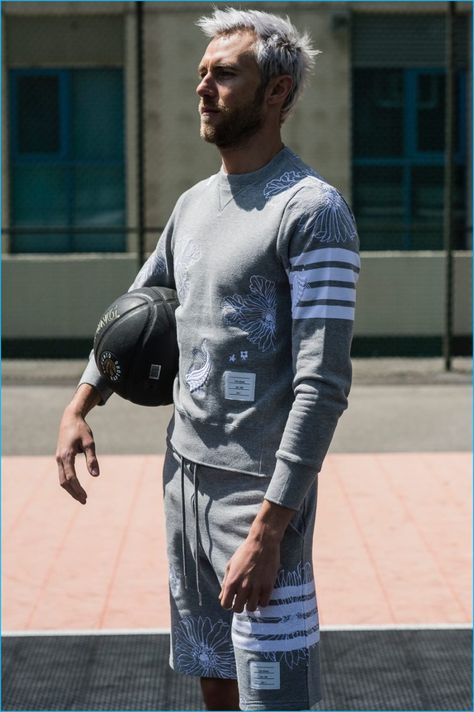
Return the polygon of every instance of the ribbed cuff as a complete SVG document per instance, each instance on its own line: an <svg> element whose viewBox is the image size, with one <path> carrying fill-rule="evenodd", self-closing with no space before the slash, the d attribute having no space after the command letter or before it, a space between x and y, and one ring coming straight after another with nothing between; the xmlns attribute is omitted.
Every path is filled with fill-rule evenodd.
<svg viewBox="0 0 474 712"><path fill-rule="evenodd" d="M317 472L315 467L291 462L277 458L275 469L268 488L265 495L265 499L281 505L295 510L299 510L309 488L316 477Z"/></svg>
<svg viewBox="0 0 474 712"><path fill-rule="evenodd" d="M104 405L113 393L104 377L100 373L97 367L93 355L92 351L88 363L80 379L77 387L83 384L87 384L92 386L98 391L102 401L97 405Z"/></svg>

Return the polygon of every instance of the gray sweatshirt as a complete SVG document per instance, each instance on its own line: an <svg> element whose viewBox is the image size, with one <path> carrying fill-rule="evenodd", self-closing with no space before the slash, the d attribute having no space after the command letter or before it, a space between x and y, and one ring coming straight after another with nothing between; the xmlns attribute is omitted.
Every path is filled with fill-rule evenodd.
<svg viewBox="0 0 474 712"><path fill-rule="evenodd" d="M353 215L341 195L286 147L267 165L253 173L228 175L223 170L191 188L180 197L153 254L143 266L130 289L157 284L177 289L179 304L176 314L180 359L179 373L174 386L174 415L168 429L172 445L179 454L198 464L269 478L266 499L297 510L327 453L339 416L346 407L351 379L350 349L355 305L355 288L359 271L358 240ZM105 403L111 392L91 359L80 381L97 387Z"/></svg>

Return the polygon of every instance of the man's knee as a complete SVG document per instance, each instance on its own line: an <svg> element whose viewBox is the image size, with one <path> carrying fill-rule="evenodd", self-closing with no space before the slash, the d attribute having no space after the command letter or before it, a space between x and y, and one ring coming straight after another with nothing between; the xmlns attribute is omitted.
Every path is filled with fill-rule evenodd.
<svg viewBox="0 0 474 712"><path fill-rule="evenodd" d="M207 678L201 677L201 687L207 711L208 710L239 710L239 697L237 680L233 679Z"/></svg>

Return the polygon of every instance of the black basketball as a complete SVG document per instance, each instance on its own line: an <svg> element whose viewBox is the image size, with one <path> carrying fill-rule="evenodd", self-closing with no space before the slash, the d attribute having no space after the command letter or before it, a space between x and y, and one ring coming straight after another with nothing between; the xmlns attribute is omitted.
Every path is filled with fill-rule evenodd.
<svg viewBox="0 0 474 712"><path fill-rule="evenodd" d="M94 338L94 353L97 366L102 375L106 378L113 391L136 404L150 406L166 405L172 403L173 382L178 370L178 361L179 357L176 330L175 311L178 304L177 296L174 290L162 287L143 287L122 295L107 308L99 321Z"/></svg>

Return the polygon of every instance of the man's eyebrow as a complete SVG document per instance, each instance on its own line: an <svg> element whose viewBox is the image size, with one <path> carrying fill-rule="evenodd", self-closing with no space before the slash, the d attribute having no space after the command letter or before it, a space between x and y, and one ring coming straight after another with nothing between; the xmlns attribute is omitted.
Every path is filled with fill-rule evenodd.
<svg viewBox="0 0 474 712"><path fill-rule="evenodd" d="M215 63L213 68L222 69L229 69L236 70L238 69L238 65L236 63L223 61L219 61ZM207 69L206 65L200 64L198 67L198 73L202 73L201 72L206 70Z"/></svg>

